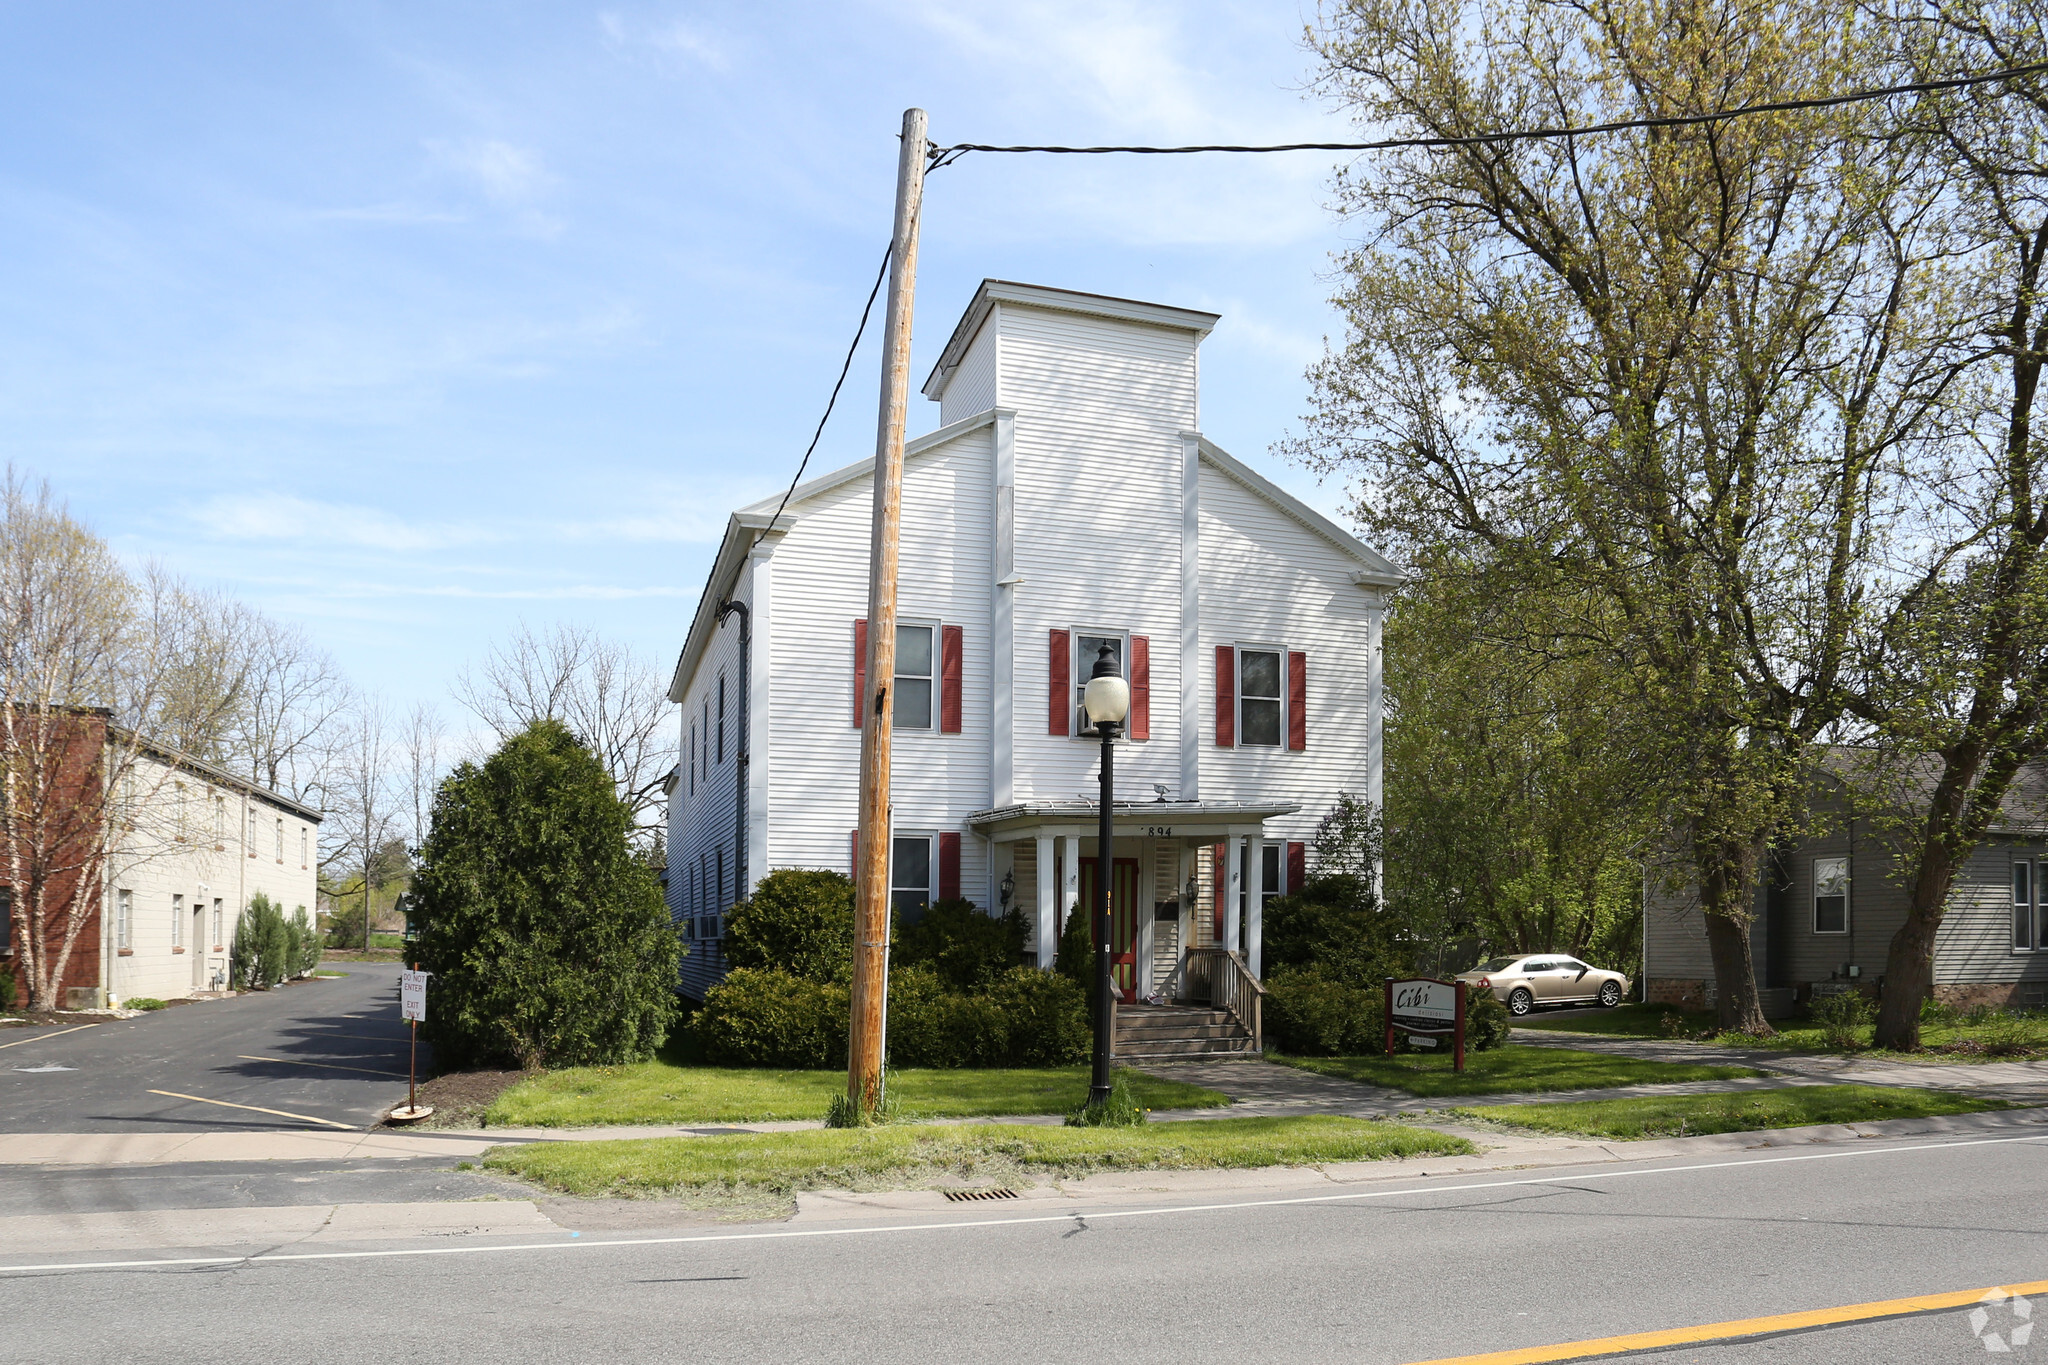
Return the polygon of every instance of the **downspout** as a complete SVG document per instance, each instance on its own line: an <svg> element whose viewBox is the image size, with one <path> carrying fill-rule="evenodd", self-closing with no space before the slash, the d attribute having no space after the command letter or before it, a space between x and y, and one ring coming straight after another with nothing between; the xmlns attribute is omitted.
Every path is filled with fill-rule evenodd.
<svg viewBox="0 0 2048 1365"><path fill-rule="evenodd" d="M749 774L748 717L751 704L750 668L751 614L748 604L729 598L719 606L718 615L721 626L729 615L736 613L740 615L739 698L736 741L735 816L735 891L743 898L747 891L748 814L750 794Z"/></svg>

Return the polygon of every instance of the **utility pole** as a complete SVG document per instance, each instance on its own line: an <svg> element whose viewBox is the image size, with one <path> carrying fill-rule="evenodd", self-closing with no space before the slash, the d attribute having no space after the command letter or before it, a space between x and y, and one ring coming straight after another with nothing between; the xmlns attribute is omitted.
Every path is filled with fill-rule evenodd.
<svg viewBox="0 0 2048 1365"><path fill-rule="evenodd" d="M893 680L904 441L907 411L913 301L922 189L927 149L925 111L913 108L903 114L881 379L873 499L865 693L862 699L862 733L856 865L855 943L849 1042L849 1100L862 1117L874 1113L881 1103L890 917L889 888L892 715L889 694Z"/></svg>

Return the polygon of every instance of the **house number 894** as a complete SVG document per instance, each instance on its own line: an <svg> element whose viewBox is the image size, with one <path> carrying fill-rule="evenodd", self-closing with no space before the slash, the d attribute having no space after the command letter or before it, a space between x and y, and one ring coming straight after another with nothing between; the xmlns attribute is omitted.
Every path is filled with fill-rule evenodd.
<svg viewBox="0 0 2048 1365"><path fill-rule="evenodd" d="M1146 826L1145 831L1145 837L1156 838L1164 838L1173 837L1173 831L1171 827L1165 826Z"/></svg>

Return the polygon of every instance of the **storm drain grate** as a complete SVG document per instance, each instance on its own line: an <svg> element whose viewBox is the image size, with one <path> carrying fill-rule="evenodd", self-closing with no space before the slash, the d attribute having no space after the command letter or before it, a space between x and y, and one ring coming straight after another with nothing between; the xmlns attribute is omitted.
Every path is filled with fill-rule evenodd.
<svg viewBox="0 0 2048 1365"><path fill-rule="evenodd" d="M963 1202L1017 1199L1018 1195L1014 1190L1003 1188L947 1190L942 1191L946 1199L953 1202Z"/></svg>

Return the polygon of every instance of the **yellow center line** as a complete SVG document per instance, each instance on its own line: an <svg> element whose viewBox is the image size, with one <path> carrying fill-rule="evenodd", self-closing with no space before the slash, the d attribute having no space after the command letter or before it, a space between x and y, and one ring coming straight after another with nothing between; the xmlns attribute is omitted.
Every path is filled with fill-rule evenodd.
<svg viewBox="0 0 2048 1365"><path fill-rule="evenodd" d="M244 1105L178 1093L151 1089L148 1093L191 1101L274 1115L351 1131L357 1131L354 1126L321 1118L254 1106Z"/></svg>
<svg viewBox="0 0 2048 1365"><path fill-rule="evenodd" d="M60 1030L54 1033L36 1035L29 1037L18 1039L12 1042L0 1044L0 1048L6 1048L74 1032L97 1026L96 1024L88 1024Z"/></svg>
<svg viewBox="0 0 2048 1365"><path fill-rule="evenodd" d="M408 1074L384 1070L359 1068L301 1059L285 1059L245 1055L238 1055L236 1059L300 1066L340 1070L383 1077L395 1078Z"/></svg>
<svg viewBox="0 0 2048 1365"><path fill-rule="evenodd" d="M1987 1295L2024 1296L2048 1294L2048 1280L2023 1284L1924 1295L1672 1329L1628 1334L1552 1345L1432 1359L1411 1365L1537 1365L1542 1362L1561 1362L1682 1345L1690 1345L1892 1317L1950 1310L1983 1302Z"/></svg>

